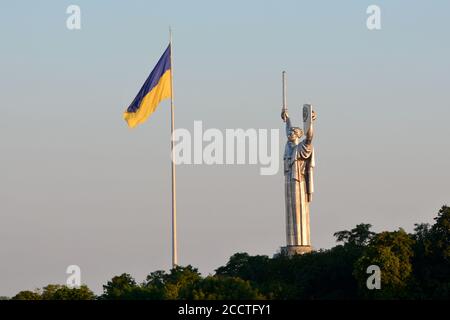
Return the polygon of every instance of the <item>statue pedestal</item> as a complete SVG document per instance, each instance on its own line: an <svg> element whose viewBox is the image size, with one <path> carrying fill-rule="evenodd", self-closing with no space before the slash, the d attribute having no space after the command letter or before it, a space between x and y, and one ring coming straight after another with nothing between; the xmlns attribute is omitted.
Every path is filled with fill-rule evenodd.
<svg viewBox="0 0 450 320"><path fill-rule="evenodd" d="M281 254L289 256L292 256L298 254L303 254L308 253L312 251L312 247L310 246L284 246L286 247L281 247Z"/></svg>

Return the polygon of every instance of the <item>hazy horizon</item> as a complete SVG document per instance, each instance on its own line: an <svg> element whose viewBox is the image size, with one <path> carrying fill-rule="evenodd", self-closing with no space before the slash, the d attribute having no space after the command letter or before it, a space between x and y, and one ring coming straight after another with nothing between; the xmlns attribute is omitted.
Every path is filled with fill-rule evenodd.
<svg viewBox="0 0 450 320"><path fill-rule="evenodd" d="M315 194L311 209L311 237L313 248L329 248L335 244L333 233L363 223L372 223L374 231L404 229L412 231L415 223L432 223L440 207L449 201L450 179L449 125L450 111L450 44L448 40L450 3L398 1L325 2L287 1L280 2L258 1L215 3L204 1L181 2L125 1L96 2L80 1L0 2L2 51L0 63L1 109L0 127L2 163L0 189L0 296L12 296L21 290L32 289L52 283L65 284L67 265L80 265L83 281L97 294L112 276L130 272L140 283L152 271L171 268L170 207L170 105L165 100L146 123L131 131L121 116L167 46L169 24L174 32L174 83L177 127L192 130L194 121L201 120L205 128L280 129L280 160L285 142L281 112L281 71L287 70L289 114L300 127L301 105L312 102L317 113L314 144L316 149ZM237 251L272 256L285 242L283 173L262 177L257 165L179 165L177 171L179 264L196 266L204 274L211 273ZM380 5L382 30L371 31L366 28L366 8L372 4ZM81 7L81 30L66 29L66 7L73 3Z"/></svg>

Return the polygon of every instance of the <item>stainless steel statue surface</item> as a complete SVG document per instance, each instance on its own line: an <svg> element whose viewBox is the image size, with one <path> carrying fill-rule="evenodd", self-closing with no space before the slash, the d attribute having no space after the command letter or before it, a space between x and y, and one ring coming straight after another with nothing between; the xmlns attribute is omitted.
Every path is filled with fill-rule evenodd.
<svg viewBox="0 0 450 320"><path fill-rule="evenodd" d="M285 199L286 221L286 247L282 247L282 252L289 255L305 253L311 251L310 231L310 214L309 205L312 200L312 196L314 191L313 176L313 172L315 164L314 155L314 148L312 143L314 134L313 125L316 115L309 104L303 105L303 130L299 127L292 126L291 121L287 112L287 108L283 108L281 117L286 124L286 130L287 140L284 153Z"/></svg>

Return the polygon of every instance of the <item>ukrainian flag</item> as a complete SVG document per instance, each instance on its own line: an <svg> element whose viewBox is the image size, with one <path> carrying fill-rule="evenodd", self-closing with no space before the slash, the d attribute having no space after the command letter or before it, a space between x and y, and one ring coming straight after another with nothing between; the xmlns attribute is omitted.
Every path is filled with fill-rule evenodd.
<svg viewBox="0 0 450 320"><path fill-rule="evenodd" d="M129 127L133 128L139 124L145 122L148 117L153 113L160 102L165 99L171 97L171 51L171 46L169 45L143 85L135 98L124 114L124 118L127 122Z"/></svg>

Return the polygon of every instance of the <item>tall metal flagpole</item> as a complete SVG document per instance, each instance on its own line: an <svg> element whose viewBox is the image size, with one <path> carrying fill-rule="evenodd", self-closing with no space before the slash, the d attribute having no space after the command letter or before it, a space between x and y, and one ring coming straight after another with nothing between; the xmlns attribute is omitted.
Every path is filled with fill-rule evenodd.
<svg viewBox="0 0 450 320"><path fill-rule="evenodd" d="M174 268L177 264L177 239L176 216L176 173L174 153L174 142L173 138L174 126L174 106L173 73L174 70L173 65L173 60L172 31L169 27L170 41L170 54L171 76L171 165L172 187L172 267Z"/></svg>
<svg viewBox="0 0 450 320"><path fill-rule="evenodd" d="M288 109L287 108L286 90L286 71L283 71L282 74L282 107L282 111L287 112ZM284 118L283 120L285 121Z"/></svg>

